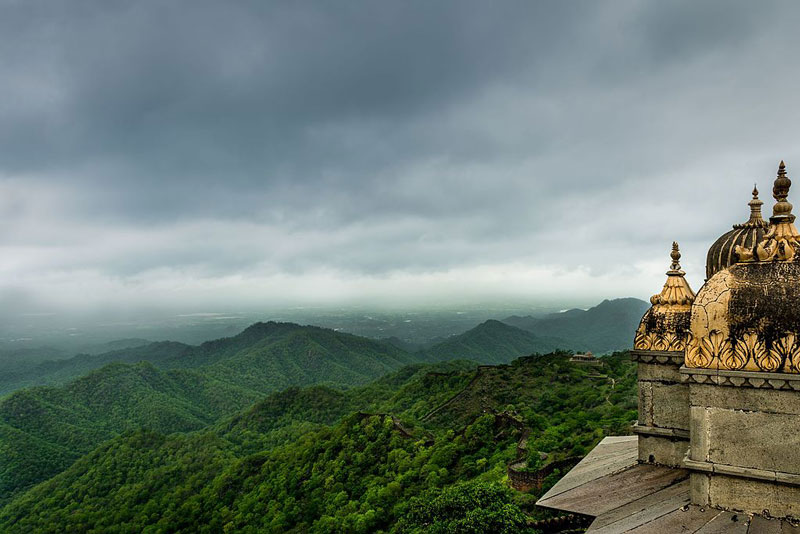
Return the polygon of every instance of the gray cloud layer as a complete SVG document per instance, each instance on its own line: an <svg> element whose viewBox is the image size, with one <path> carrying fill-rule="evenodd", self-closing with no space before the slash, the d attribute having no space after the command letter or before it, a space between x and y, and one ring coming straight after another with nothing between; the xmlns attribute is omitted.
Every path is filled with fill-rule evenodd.
<svg viewBox="0 0 800 534"><path fill-rule="evenodd" d="M800 9L790 2L252 2L10 2L0 6L0 299L38 309L53 304L111 305L121 299L192 306L265 300L357 299L364 294L386 297L469 292L581 299L654 293L661 285L671 239L681 240L693 285L700 286L706 246L733 223L745 218L750 183L757 180L766 194L779 158L799 163L796 96Z"/></svg>

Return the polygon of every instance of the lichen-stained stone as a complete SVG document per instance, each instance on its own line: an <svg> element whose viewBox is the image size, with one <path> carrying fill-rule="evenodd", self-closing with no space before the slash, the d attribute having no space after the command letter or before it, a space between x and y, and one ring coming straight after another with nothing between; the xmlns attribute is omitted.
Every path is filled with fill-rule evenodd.
<svg viewBox="0 0 800 534"><path fill-rule="evenodd" d="M747 411L758 411L787 414L800 416L800 396L797 391L790 388L784 389L757 389L750 387L721 387L705 384L693 384L690 389L690 412L692 407L700 407L711 406L724 409ZM794 381L800 382L799 376Z"/></svg>
<svg viewBox="0 0 800 534"><path fill-rule="evenodd" d="M652 382L639 382L638 392L638 404L639 422L644 425L653 426L653 407Z"/></svg>
<svg viewBox="0 0 800 534"><path fill-rule="evenodd" d="M710 505L726 509L756 513L765 513L774 517L800 517L800 487L772 483L733 476L716 475L711 477L708 482L708 501ZM692 474L692 483L695 481Z"/></svg>
<svg viewBox="0 0 800 534"><path fill-rule="evenodd" d="M800 262L756 262L737 264L714 275L697 294L691 313L691 335L686 344L686 367L753 371L800 373Z"/></svg>
<svg viewBox="0 0 800 534"><path fill-rule="evenodd" d="M637 367L638 369L638 380L643 381L658 381L680 383L681 377L678 365L674 365L654 363L647 363L639 362Z"/></svg>
<svg viewBox="0 0 800 534"><path fill-rule="evenodd" d="M681 268L679 261L681 256L677 243L674 242L670 256L672 260L670 268L667 272L667 279L660 293L653 295L650 300L652 307L646 312L641 321L634 338L634 348L638 351L683 351L689 330L689 321L692 303L695 295L685 278L685 273Z"/></svg>
<svg viewBox="0 0 800 534"><path fill-rule="evenodd" d="M638 435L638 455L641 462L679 467L688 448L688 384L683 383L679 369L684 360L683 353L689 333L691 309L694 293L685 278L685 272L681 269L679 261L681 256L677 243L673 243L670 268L667 272L667 279L660 293L651 297L651 307L644 315L635 334L632 359L638 362L639 410L639 424L634 430Z"/></svg>
<svg viewBox="0 0 800 534"><path fill-rule="evenodd" d="M691 314L691 331L698 339L706 336L713 330L721 331L727 335L727 316L728 302L730 295L731 274L729 270L722 270L706 282L696 297Z"/></svg>
<svg viewBox="0 0 800 534"><path fill-rule="evenodd" d="M709 488L710 476L704 473L696 473L694 472L690 474L690 498L692 503L697 505L704 506L709 504Z"/></svg>
<svg viewBox="0 0 800 534"><path fill-rule="evenodd" d="M688 387L682 384L666 384L656 382L652 384L652 398L653 426L676 429L689 430L689 415L688 411L689 401L689 394Z"/></svg>
<svg viewBox="0 0 800 534"><path fill-rule="evenodd" d="M686 454L688 447L688 440L673 439L656 436L639 435L639 462L676 467L681 467L683 458Z"/></svg>
<svg viewBox="0 0 800 534"><path fill-rule="evenodd" d="M708 280L698 293L691 310L690 325L691 333L687 343L685 363L687 367L718 369L720 365L720 350L730 350L730 345L726 346L729 334L728 325L728 310L730 294L730 271L726 269L718 272Z"/></svg>
<svg viewBox="0 0 800 534"><path fill-rule="evenodd" d="M800 474L800 419L796 415L709 408L707 412L708 436L708 460L715 463L750 468L779 471Z"/></svg>
<svg viewBox="0 0 800 534"><path fill-rule="evenodd" d="M690 422L690 444L691 442L690 455L691 459L698 461L707 461L709 445L708 440L708 430L707 409L703 406L690 406L689 410Z"/></svg>
<svg viewBox="0 0 800 534"><path fill-rule="evenodd" d="M636 524L633 532L675 532L678 525L686 532L744 532L744 528L730 529L739 514L773 516L781 520L738 523L754 534L753 525L769 525L785 532L800 514L800 238L787 196L791 184L782 161L772 190L776 201L768 226L760 214L761 203L754 191L749 229L740 224L713 245L708 255L708 280L695 296L680 269L678 245L673 244L672 263L662 291L651 298L652 307L645 313L637 329L630 358L638 364L639 420L632 430L637 436L638 468L665 469L656 463L689 473L688 491L693 507L705 513L715 508L731 523L715 522L687 529L685 501L676 502L674 512L664 513L662 523L648 515L647 521L632 520L628 509L614 517L618 524ZM608 487L592 487L591 503L602 502L609 491L624 494L630 481L608 481ZM597 532L624 532L598 520ZM649 514L653 511L646 506L642 510Z"/></svg>

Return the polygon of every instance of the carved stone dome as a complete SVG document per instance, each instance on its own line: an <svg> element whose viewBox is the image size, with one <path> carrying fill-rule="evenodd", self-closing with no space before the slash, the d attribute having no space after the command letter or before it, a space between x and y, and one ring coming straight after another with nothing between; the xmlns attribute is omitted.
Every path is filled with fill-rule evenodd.
<svg viewBox="0 0 800 534"><path fill-rule="evenodd" d="M794 218L787 196L791 184L782 161L773 190L776 201L768 230L759 241L735 249L739 262L721 270L712 275L698 293L691 309L691 332L686 344L685 363L687 367L737 370L800 373L800 260L800 235L794 225Z"/></svg>
<svg viewBox="0 0 800 534"><path fill-rule="evenodd" d="M734 225L732 230L722 235L710 248L707 255L706 268L706 280L710 279L714 274L736 263L739 259L736 249L738 247L753 248L763 237L769 224L761 216L761 206L764 202L758 199L758 190L754 186L753 193L753 198L749 203L751 210L750 219L744 223Z"/></svg>
<svg viewBox="0 0 800 534"><path fill-rule="evenodd" d="M634 350L667 351L683 351L689 333L691 306L695 297L694 293L685 279L685 273L681 268L679 262L681 255L677 243L673 241L671 256L672 262L670 268L667 272L667 279L660 293L652 296L650 300L652 306L644 315L637 330L634 341Z"/></svg>
<svg viewBox="0 0 800 534"><path fill-rule="evenodd" d="M691 314L691 335L686 348L686 367L776 372L800 372L800 262L778 262L739 263L715 274L698 293Z"/></svg>

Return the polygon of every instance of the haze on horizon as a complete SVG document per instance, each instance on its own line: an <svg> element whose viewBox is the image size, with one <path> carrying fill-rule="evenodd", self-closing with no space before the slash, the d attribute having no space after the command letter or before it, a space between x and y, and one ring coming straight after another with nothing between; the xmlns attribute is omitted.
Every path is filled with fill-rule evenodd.
<svg viewBox="0 0 800 534"><path fill-rule="evenodd" d="M100 313L109 310L213 311L287 306L355 304L405 306L505 300L590 305L606 297L647 297L662 287L671 241L679 240L689 281L696 290L702 283L706 248L732 224L746 220L750 188L758 181L767 216L771 211L770 187L779 159L786 159L790 176L800 169L800 106L796 105L799 5L787 2L340 2L17 2L0 2L0 243L0 317L57 312Z"/></svg>

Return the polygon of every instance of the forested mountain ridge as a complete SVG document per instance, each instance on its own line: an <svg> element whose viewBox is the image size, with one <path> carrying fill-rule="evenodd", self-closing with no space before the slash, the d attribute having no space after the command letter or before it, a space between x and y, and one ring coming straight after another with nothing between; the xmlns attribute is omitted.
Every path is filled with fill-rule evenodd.
<svg viewBox="0 0 800 534"><path fill-rule="evenodd" d="M513 316L505 318L502 322L541 336L551 336L569 340L571 344L568 348L575 350L590 350L596 353L602 353L631 348L633 335L643 315L651 304L636 298L622 298L612 300L607 300L587 310L575 309L538 318L530 316Z"/></svg>
<svg viewBox="0 0 800 534"><path fill-rule="evenodd" d="M217 364L222 367L240 367L248 357L263 358L263 353L270 352L270 357L278 359L279 352L289 352L293 358L297 350L304 349L307 355L319 355L330 359L332 376L336 377L342 366L353 367L345 381L359 379L363 382L381 375L402 365L417 361L421 358L387 344L319 327L269 321L264 323L256 323L234 336L206 342L196 346L175 342L163 341L96 354L80 354L71 358L43 361L33 366L20 366L0 375L0 394L31 385L46 385L64 383L110 363L135 363L146 360L162 369L193 368ZM280 365L296 368L295 364L284 359ZM284 381L275 388L287 387L295 382ZM280 369L272 369L278 377L284 374ZM284 349L278 350L278 342L284 342ZM307 340L308 346L301 346ZM308 374L316 373L312 369Z"/></svg>
<svg viewBox="0 0 800 534"><path fill-rule="evenodd" d="M592 350L598 353L628 348L634 331L648 304L637 299L627 298L606 301L588 310L572 310L543 317L513 316L503 319L502 323L521 329L531 336L512 331L502 331L495 320L489 320L463 333L432 341L418 340L411 342L395 338L379 339L377 343L389 347L386 357L399 360L401 364L429 359L469 358L482 363L502 363L531 352L544 353L557 349ZM269 343L303 328L307 333L316 328L321 336L329 329L270 321L255 324L236 335L195 345L166 341L152 343L142 339L125 339L93 346L83 354L68 358L64 351L51 348L0 351L0 395L25 387L40 385L59 385L112 362L135 363L146 359L160 368L207 366L226 355L231 356L255 342Z"/></svg>
<svg viewBox="0 0 800 534"><path fill-rule="evenodd" d="M588 449L606 433L626 433L636 413L635 368L622 354L605 359L599 368L571 363L567 354L522 358L509 365L481 369L483 379L463 364L440 364L436 368L414 365L352 390L338 391L326 387L296 388L273 394L254 406L199 432L167 436L147 431L126 433L100 446L59 475L21 495L0 510L0 530L11 533L37 531L154 532L164 530L179 532L426 532L436 524L453 525L452 505L468 515L471 527L496 532L526 532L523 494L514 495L495 483L503 481L508 463L515 458L519 433L513 429L499 431L492 410L511 410L533 431L529 443L554 458ZM441 405L441 418L423 417ZM481 402L486 387L491 387L491 397ZM456 396L466 402L447 402Z"/></svg>
<svg viewBox="0 0 800 534"><path fill-rule="evenodd" d="M421 352L431 360L440 361L451 359L468 359L484 364L496 364L507 363L518 357L534 353L544 354L559 350L573 349L573 343L562 339L536 334L496 320L489 320L462 334L454 336Z"/></svg>
<svg viewBox="0 0 800 534"><path fill-rule="evenodd" d="M360 337L315 327L307 327L286 323L257 323L236 336L193 346L171 343L155 343L113 356L132 359L147 356L151 361L110 364L62 386L46 386L20 390L0 399L0 451L4 460L0 470L0 501L22 488L54 475L105 440L127 430L145 428L166 433L199 429L248 406L268 393L289 387L325 383L338 386L350 386L363 384L420 358L393 347Z"/></svg>
<svg viewBox="0 0 800 534"><path fill-rule="evenodd" d="M25 365L20 364L14 367L6 367L7 371L0 376L0 395L25 387L63 383L88 373L110 363L135 363L141 361L156 363L184 352L191 349L191 346L176 342L163 341L161 342L147 342L143 345L130 346L101 353L89 354L79 354L69 358L49 359ZM110 343L105 346L112 346L116 343Z"/></svg>

